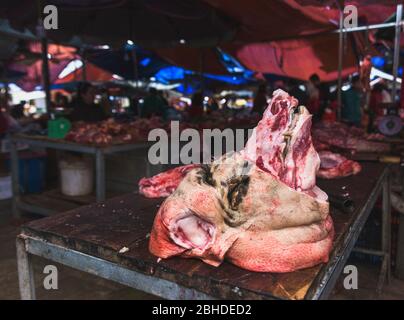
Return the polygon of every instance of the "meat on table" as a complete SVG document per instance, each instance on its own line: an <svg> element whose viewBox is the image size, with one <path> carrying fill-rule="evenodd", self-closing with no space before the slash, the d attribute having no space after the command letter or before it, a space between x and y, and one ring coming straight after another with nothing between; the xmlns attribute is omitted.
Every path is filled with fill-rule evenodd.
<svg viewBox="0 0 404 320"><path fill-rule="evenodd" d="M156 216L150 238L149 249L155 255L162 258L180 255L184 257L196 257L211 265L218 266L225 259L243 268L254 271L271 272L288 272L326 262L331 249L334 232L326 194L316 186L315 174L320 165L320 159L313 146L310 133L311 116L304 107L298 107L298 102L281 89L274 93L272 101L247 144L246 148L240 152L226 155L209 165L189 170L176 189L163 203Z"/></svg>

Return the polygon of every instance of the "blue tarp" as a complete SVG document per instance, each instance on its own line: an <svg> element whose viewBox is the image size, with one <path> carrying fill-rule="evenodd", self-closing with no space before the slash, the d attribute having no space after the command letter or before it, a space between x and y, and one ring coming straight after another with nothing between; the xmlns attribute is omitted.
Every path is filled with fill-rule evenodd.
<svg viewBox="0 0 404 320"><path fill-rule="evenodd" d="M235 85L241 85L250 83L256 80L251 78L252 72L247 71L243 74L225 75L221 75L203 74L203 83L200 74L179 67L171 66L162 69L157 72L154 77L156 81L165 84L176 83L181 82L180 86L175 89L182 93L187 94L191 94L201 89L202 85L206 86L210 86L215 84L219 82L224 83Z"/></svg>
<svg viewBox="0 0 404 320"><path fill-rule="evenodd" d="M120 76L127 80L135 80L135 70L133 62L133 55L130 47L125 47L119 50L102 50L100 49L87 51L86 59L90 62L99 67L112 73ZM161 69L169 66L170 65L153 54L136 46L136 51L138 79L148 79L153 76Z"/></svg>
<svg viewBox="0 0 404 320"><path fill-rule="evenodd" d="M202 79L199 73L169 64L153 53L137 46L125 45L121 50L106 50L96 49L88 51L86 55L87 60L97 66L112 73L120 76L127 80L135 80L135 75L133 61L133 55L131 50L136 49L137 67L139 80L145 79L149 80L152 79L163 84L182 83L175 89L185 94L190 94L202 88ZM235 59L229 55L218 49L218 53L222 62L228 71L229 75L223 75L203 74L203 84L208 86L218 82L236 85L246 84L255 81L252 71L246 69Z"/></svg>

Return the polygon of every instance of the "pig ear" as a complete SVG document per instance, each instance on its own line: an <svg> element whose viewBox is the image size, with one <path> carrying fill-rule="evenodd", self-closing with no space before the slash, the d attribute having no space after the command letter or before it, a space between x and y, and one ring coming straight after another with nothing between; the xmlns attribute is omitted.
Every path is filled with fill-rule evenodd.
<svg viewBox="0 0 404 320"><path fill-rule="evenodd" d="M240 236L240 230L233 228L227 228L225 232L220 234L220 245L214 244L206 254L200 258L202 261L210 265L219 266L222 262L224 258L229 250Z"/></svg>

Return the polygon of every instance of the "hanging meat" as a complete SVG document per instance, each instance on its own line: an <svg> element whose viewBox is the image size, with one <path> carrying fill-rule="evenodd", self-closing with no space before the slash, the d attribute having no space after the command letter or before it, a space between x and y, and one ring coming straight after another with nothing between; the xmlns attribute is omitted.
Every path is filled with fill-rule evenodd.
<svg viewBox="0 0 404 320"><path fill-rule="evenodd" d="M312 266L327 261L332 244L334 234L327 195L316 186L316 172L320 164L320 159L313 146L310 133L311 116L304 107L298 107L298 101L280 89L274 93L272 101L243 151L225 155L211 164L192 169L187 173L174 192L164 201L156 215L150 238L149 249L156 256L164 259L174 256L198 258L211 265L218 266L225 259L239 267L258 272L288 272Z"/></svg>
<svg viewBox="0 0 404 320"><path fill-rule="evenodd" d="M350 160L339 154L328 151L320 151L319 154L321 162L320 167L316 175L321 178L330 179L345 177L359 173L361 170L361 166L357 161Z"/></svg>

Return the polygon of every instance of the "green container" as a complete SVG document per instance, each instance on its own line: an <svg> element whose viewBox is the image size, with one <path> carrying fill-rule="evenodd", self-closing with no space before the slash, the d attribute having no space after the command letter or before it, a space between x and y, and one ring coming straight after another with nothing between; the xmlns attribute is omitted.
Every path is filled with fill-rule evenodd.
<svg viewBox="0 0 404 320"><path fill-rule="evenodd" d="M53 138L59 139L63 139L70 130L71 128L71 123L68 119L61 117L60 118L54 119L48 121L48 137Z"/></svg>

